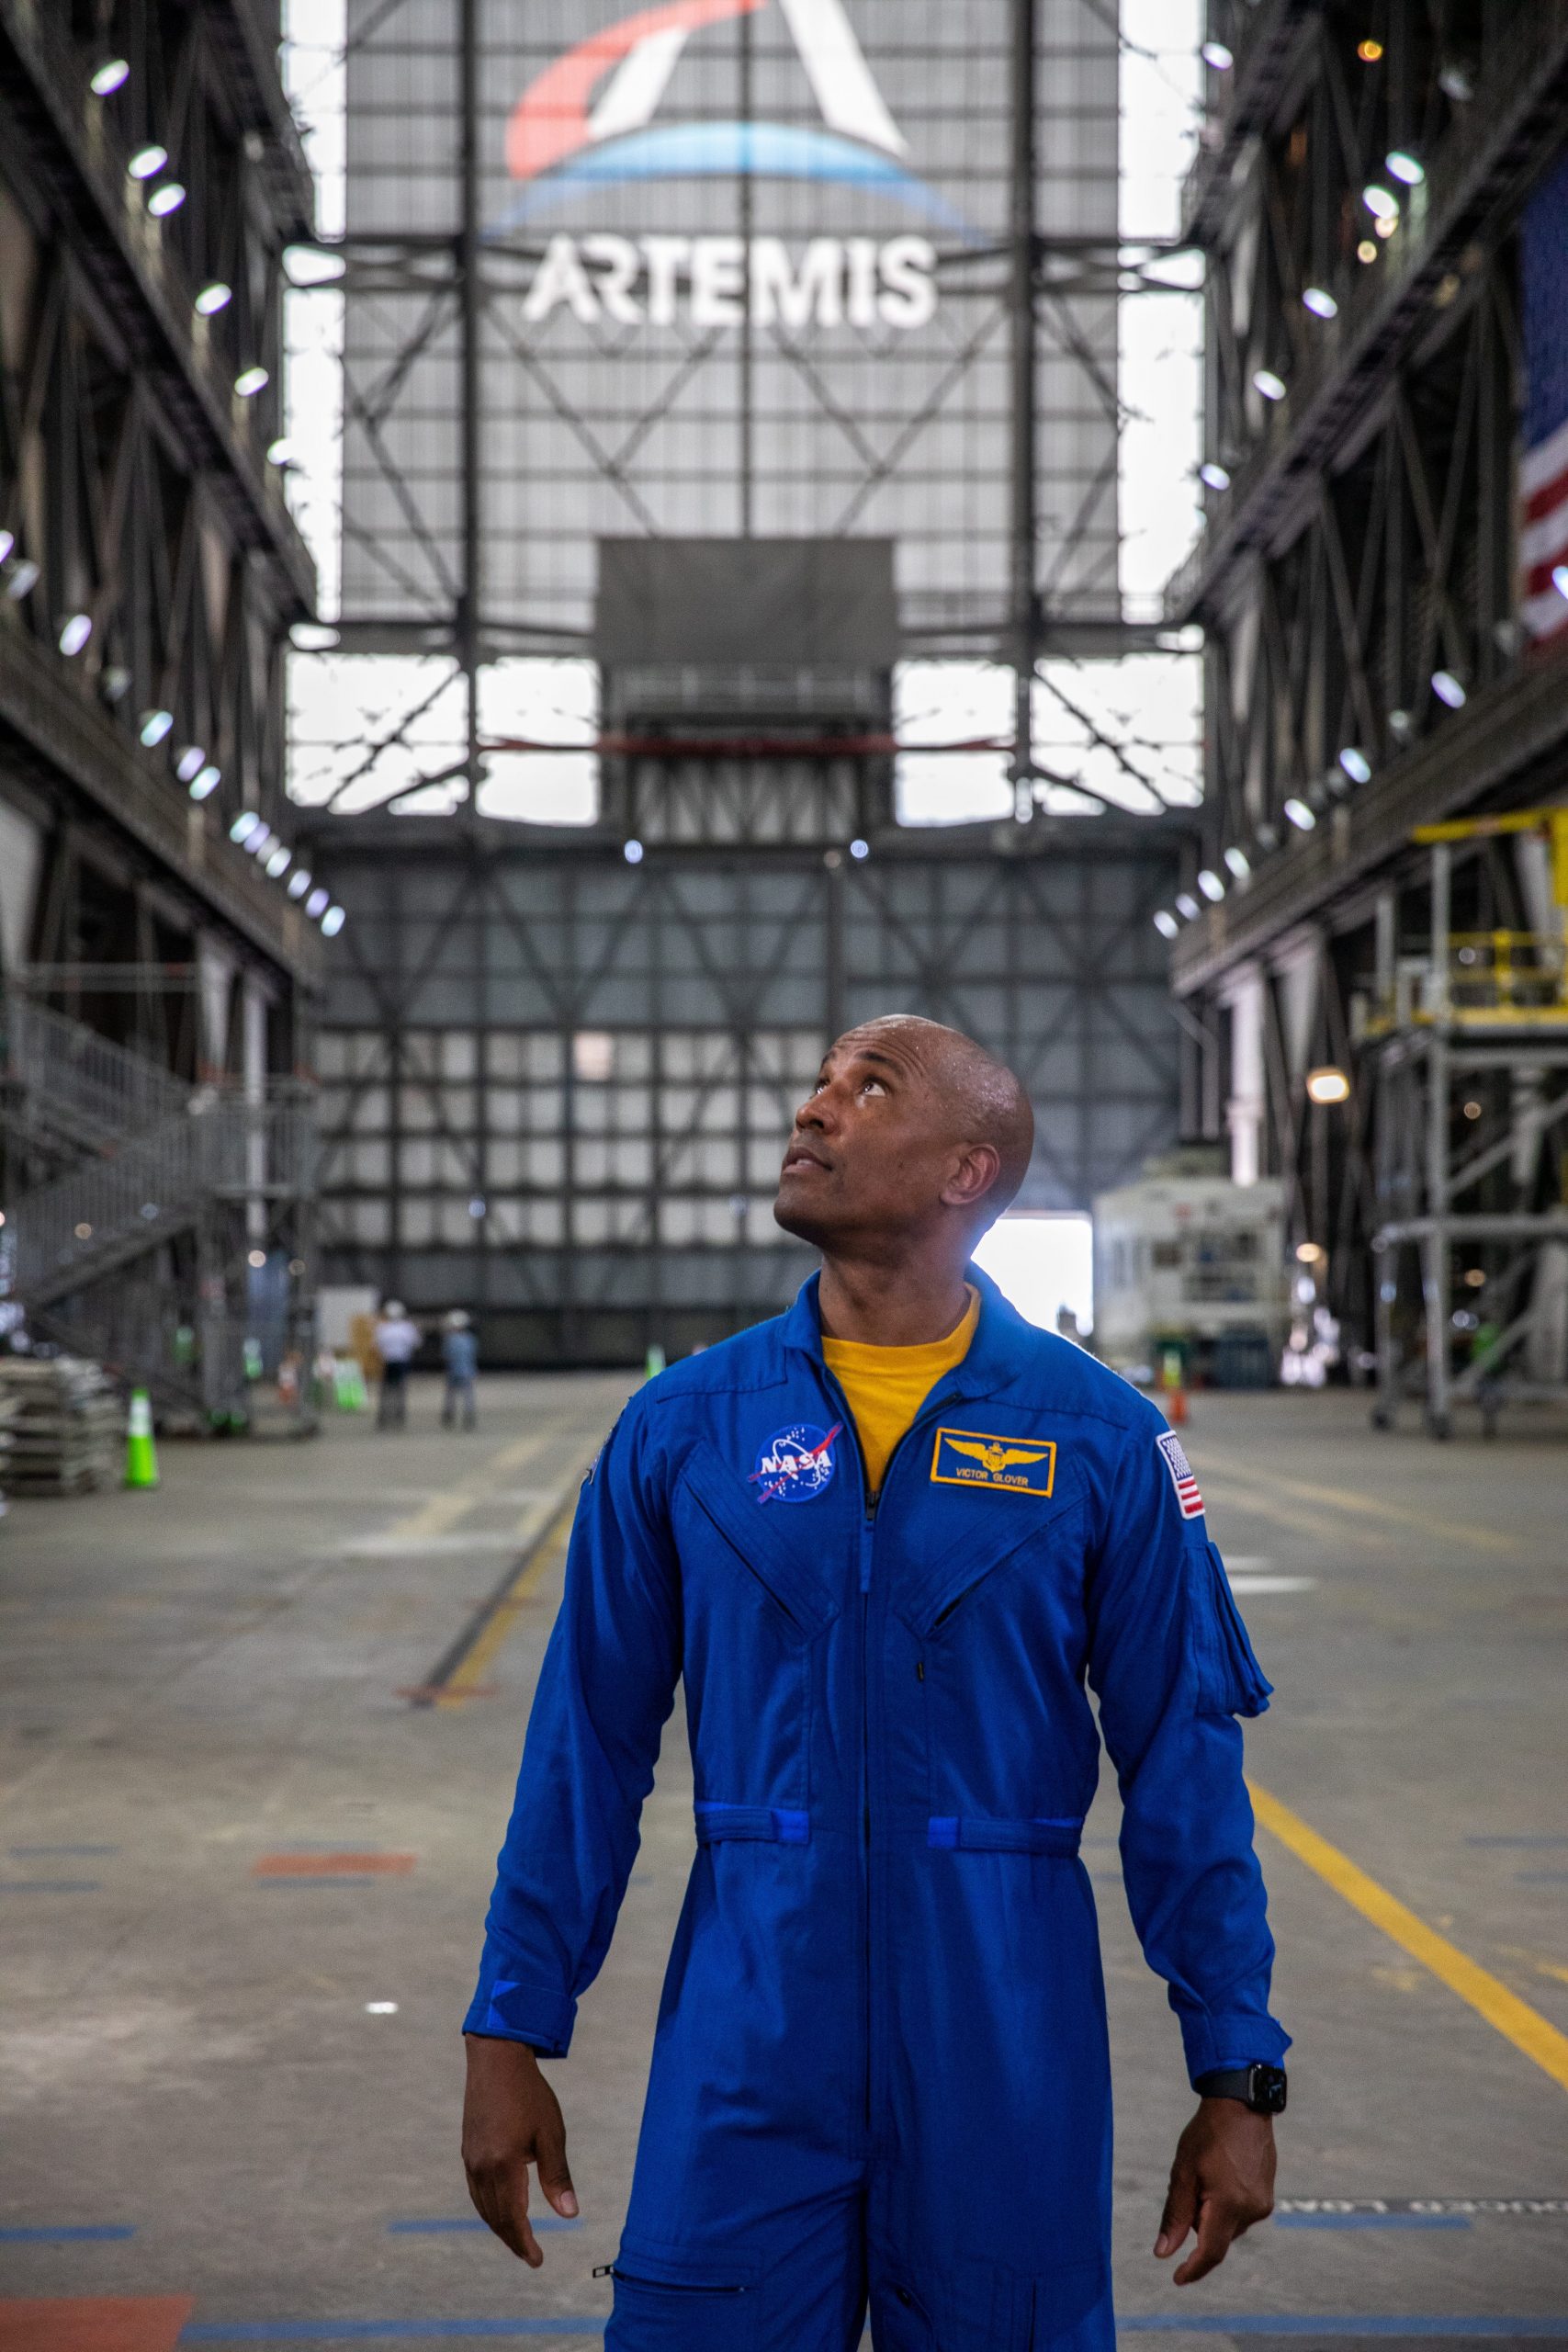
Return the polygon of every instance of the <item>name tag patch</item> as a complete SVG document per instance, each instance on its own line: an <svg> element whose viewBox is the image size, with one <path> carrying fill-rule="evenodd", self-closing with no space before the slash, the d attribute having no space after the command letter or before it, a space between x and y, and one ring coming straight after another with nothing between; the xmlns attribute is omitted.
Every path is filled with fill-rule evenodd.
<svg viewBox="0 0 1568 2352"><path fill-rule="evenodd" d="M931 1472L931 1482L961 1485L1048 1498L1053 1492L1056 1453L1055 1442L1025 1440L1010 1436L998 1436L964 1430L942 1428L936 1431Z"/></svg>

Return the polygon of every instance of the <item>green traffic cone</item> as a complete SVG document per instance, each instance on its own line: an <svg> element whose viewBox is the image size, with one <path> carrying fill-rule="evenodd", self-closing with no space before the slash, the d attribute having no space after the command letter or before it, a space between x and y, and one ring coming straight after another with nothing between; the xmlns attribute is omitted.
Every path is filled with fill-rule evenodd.
<svg viewBox="0 0 1568 2352"><path fill-rule="evenodd" d="M160 1484L153 1434L150 1398L146 1389L139 1388L131 1393L129 1411L126 1467L124 1484L129 1489L155 1489Z"/></svg>
<svg viewBox="0 0 1568 2352"><path fill-rule="evenodd" d="M649 1345L646 1351L645 1379L651 1379L667 1368L664 1348L657 1342Z"/></svg>

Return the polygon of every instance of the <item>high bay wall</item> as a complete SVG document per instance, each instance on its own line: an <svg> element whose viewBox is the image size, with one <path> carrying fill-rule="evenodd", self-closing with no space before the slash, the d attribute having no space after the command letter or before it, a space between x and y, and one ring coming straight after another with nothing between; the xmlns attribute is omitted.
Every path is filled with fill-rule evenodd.
<svg viewBox="0 0 1568 2352"><path fill-rule="evenodd" d="M1017 1068L1037 1105L1040 1136L1021 1206L1078 1210L1170 1139L1177 1122L1178 1030L1151 913L1173 881L1173 850L1130 822L1090 850L1071 824L1049 845L1018 829L1018 854L998 854L989 830L892 840L863 862L840 852L654 850L630 868L615 842L580 843L494 824L469 839L446 820L361 820L333 858L334 886L349 911L317 1046L329 1143L321 1227L326 1279L374 1283L419 1311L461 1305L477 1313L489 1361L626 1362L655 1340L672 1352L716 1339L781 1306L812 1261L772 1223L771 1205L788 1125L829 1039L851 1022L891 1010L922 1012L978 1035Z"/></svg>

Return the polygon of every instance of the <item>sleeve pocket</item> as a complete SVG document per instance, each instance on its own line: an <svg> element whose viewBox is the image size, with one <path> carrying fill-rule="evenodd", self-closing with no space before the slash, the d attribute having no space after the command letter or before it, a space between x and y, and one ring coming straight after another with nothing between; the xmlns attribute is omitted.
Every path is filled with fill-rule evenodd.
<svg viewBox="0 0 1568 2352"><path fill-rule="evenodd" d="M1254 1718L1266 1712L1273 1688L1258 1665L1217 1548L1211 1542L1192 1561L1192 1611L1199 1713Z"/></svg>

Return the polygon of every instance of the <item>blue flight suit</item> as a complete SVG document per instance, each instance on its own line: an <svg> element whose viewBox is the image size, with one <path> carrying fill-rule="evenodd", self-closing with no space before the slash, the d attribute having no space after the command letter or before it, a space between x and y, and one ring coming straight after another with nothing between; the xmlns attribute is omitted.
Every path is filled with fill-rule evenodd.
<svg viewBox="0 0 1568 2352"><path fill-rule="evenodd" d="M938 1385L893 1456L874 1512L843 1395L823 1363L814 1277L788 1313L663 1373L628 1405L582 1491L558 1618L542 1668L467 2030L565 2054L579 1998L603 1964L635 1854L663 1724L684 1678L698 1843L663 1994L606 2352L851 2352L868 2303L878 2352L1103 2352L1115 2342L1109 2283L1111 2103L1097 1918L1077 1845L1099 1771L1090 1683L1123 1795L1122 1857L1134 1922L1180 2021L1189 2073L1281 2058L1289 2041L1267 2011L1272 1946L1235 1717L1260 1713L1270 1690L1253 1657L1179 1443L1151 1404L1078 1349L1028 1324L974 1268L983 1306L969 1355Z"/></svg>

